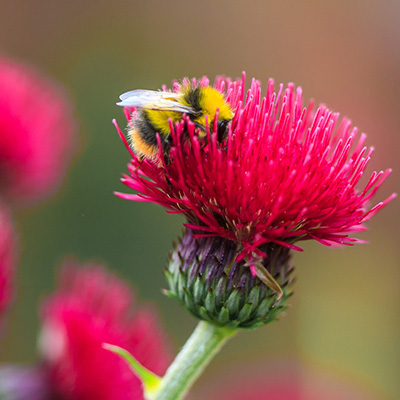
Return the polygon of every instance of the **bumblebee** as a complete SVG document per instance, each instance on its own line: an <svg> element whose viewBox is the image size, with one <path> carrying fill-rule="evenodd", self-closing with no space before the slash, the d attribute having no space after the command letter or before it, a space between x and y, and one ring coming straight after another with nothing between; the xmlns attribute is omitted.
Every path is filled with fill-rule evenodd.
<svg viewBox="0 0 400 400"><path fill-rule="evenodd" d="M129 123L129 136L131 145L136 155L141 159L156 159L159 149L157 138L157 132L160 136L162 149L167 161L169 151L172 145L170 119L174 124L183 120L185 114L195 126L197 134L200 139L205 138L207 125L212 129L217 110L218 114L217 126L218 130L218 140L223 140L227 133L228 123L233 119L233 112L230 106L225 100L223 94L211 87L185 83L178 92L153 91L149 90L134 90L122 94L117 105L125 107L137 107L137 114Z"/></svg>

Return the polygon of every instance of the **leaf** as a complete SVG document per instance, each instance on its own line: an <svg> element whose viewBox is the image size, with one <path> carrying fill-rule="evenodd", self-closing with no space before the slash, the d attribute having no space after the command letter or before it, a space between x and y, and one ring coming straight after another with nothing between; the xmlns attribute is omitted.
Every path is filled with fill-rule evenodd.
<svg viewBox="0 0 400 400"><path fill-rule="evenodd" d="M151 400L158 392L162 382L162 378L158 376L146 368L138 361L127 351L121 347L106 343L103 343L102 347L107 350L112 352L122 357L129 365L133 371L139 378L143 382L144 395L145 399Z"/></svg>

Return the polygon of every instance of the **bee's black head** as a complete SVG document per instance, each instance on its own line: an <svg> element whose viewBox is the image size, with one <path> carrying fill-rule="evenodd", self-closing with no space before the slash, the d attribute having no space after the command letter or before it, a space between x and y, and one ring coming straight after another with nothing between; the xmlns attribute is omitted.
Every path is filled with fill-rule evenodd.
<svg viewBox="0 0 400 400"><path fill-rule="evenodd" d="M218 140L219 142L223 141L226 137L228 132L228 123L231 121L229 120L219 120L217 126L218 131L217 132L218 136Z"/></svg>

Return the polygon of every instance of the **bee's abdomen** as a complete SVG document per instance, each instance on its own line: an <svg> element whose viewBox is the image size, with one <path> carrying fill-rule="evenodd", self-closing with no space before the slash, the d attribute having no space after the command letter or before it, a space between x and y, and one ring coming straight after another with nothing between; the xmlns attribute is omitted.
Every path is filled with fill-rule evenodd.
<svg viewBox="0 0 400 400"><path fill-rule="evenodd" d="M157 155L158 151L158 146L147 143L143 139L141 132L134 129L129 130L130 143L136 155L141 159L145 158L146 159L155 159Z"/></svg>
<svg viewBox="0 0 400 400"><path fill-rule="evenodd" d="M170 145L170 134L164 132L152 122L149 112L153 112L146 110L139 110L137 116L132 121L130 128L129 134L132 147L137 155L142 158L156 159L159 148L159 144L157 138L157 134L160 133L161 145L164 153L166 152Z"/></svg>
<svg viewBox="0 0 400 400"><path fill-rule="evenodd" d="M141 138L144 142L150 146L157 146L157 138L156 134L160 131L152 123L150 118L148 114L145 110L141 110L139 115L135 118L133 126L134 130L140 134Z"/></svg>

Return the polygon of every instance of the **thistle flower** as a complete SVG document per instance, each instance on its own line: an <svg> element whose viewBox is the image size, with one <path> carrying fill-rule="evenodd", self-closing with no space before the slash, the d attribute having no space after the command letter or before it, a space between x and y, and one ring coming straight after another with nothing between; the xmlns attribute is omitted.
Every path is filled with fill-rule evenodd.
<svg viewBox="0 0 400 400"><path fill-rule="evenodd" d="M41 354L41 363L36 366L25 367L11 366L0 369L0 395L8 399L53 400L59 399L80 400L108 400L143 399L142 383L132 372L124 360L117 355L102 348L104 342L112 343L127 349L150 370L160 374L164 372L170 360L169 347L154 310L149 307L135 307L131 288L100 265L96 264L81 265L71 260L63 264L58 289L41 304L41 333L39 342Z"/></svg>
<svg viewBox="0 0 400 400"><path fill-rule="evenodd" d="M220 282L219 278L210 277L210 269L218 267L218 274L228 280L234 263L238 263L241 270L246 266L265 284L264 292L267 298L274 295L281 306L290 293L283 290L291 270L288 254L281 249L301 250L297 241L313 239L325 245L351 245L361 241L349 235L365 229L365 223L392 199L394 195L372 207L367 206L391 170L373 172L365 185L357 189L374 149L364 146L366 136L358 133L349 120L321 105L315 110L312 100L307 106L303 105L302 90L289 83L285 89L282 84L275 91L274 80L270 79L264 96L259 81L253 80L245 97L244 74L241 81L218 77L213 86L224 95L234 113L225 139L220 140L216 124L208 127L206 140L201 140L197 134L195 125L187 118L171 126L171 148L167 160L160 149L157 160L139 159L132 150L128 174L121 180L137 194L117 194L122 198L135 201L153 202L166 208L168 213L181 213L187 217L186 230L168 268L168 275L176 280L170 286L172 292L194 315L205 314L200 318L220 323L230 295L225 289L230 283L221 282L223 295L221 301L206 301L210 290L215 292ZM241 282L250 278L241 271L232 286L246 294L240 303L242 307L252 302L248 296L252 289ZM268 314L277 304L270 301L263 313L254 315L269 321ZM217 246L204 238L222 242L230 248L218 255ZM191 250L185 252L195 261L186 260L182 246L190 241ZM135 109L125 108L128 122L137 115ZM209 86L208 78L202 78L198 83L194 79L192 85ZM186 284L194 275L203 277L200 283ZM231 316L239 326L244 323L235 319L241 312L240 306ZM180 92L180 84L174 83L173 92ZM279 272L269 260L278 260ZM196 284L201 286L200 294L193 288ZM202 259L207 259L207 268L202 263ZM116 127L128 147L121 130Z"/></svg>
<svg viewBox="0 0 400 400"><path fill-rule="evenodd" d="M0 56L0 194L15 202L26 204L45 197L59 185L65 172L66 166L71 154L75 125L71 112L71 106L64 91L29 67Z"/></svg>
<svg viewBox="0 0 400 400"><path fill-rule="evenodd" d="M14 290L13 279L16 267L16 256L15 252L16 242L16 237L8 210L4 206L0 204L0 318L9 306L12 299Z"/></svg>

